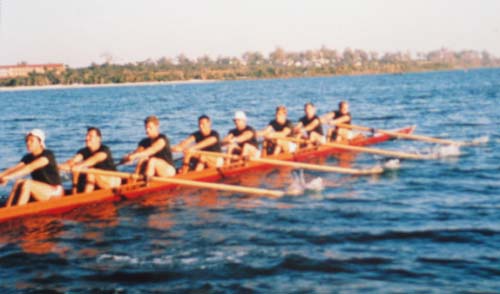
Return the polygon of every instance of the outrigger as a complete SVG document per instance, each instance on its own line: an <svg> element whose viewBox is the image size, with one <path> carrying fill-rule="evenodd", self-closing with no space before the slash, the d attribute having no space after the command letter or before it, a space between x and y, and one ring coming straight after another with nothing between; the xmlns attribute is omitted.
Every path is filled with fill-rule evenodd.
<svg viewBox="0 0 500 294"><path fill-rule="evenodd" d="M260 159L239 161L219 168L206 169L198 172L192 172L182 175L178 175L168 178L153 177L148 179L132 174L120 172L114 172L114 176L132 180L116 188L98 190L88 193L76 193L60 198L39 202L30 202L25 205L0 208L0 222L31 216L63 213L84 206L106 201L118 201L122 199L132 199L160 191L172 189L184 185L195 187L217 189L246 193L251 193L274 197L283 196L284 192L280 191L212 183L227 177L258 170L268 169L279 166L288 166L298 168L307 168L307 163L301 162L327 155L348 152L369 152L373 150L379 150L372 153L405 158L418 159L428 159L423 156L391 151L380 151L381 149L363 147L365 146L381 143L397 137L393 134L377 133L346 145L333 143L303 148L293 153L285 153L277 155L271 155ZM380 168L363 170L353 169L344 169L344 173L354 175L372 174L383 172ZM405 127L392 133L399 134L410 134L414 131L414 127ZM324 166L324 172L329 168L343 170L339 167ZM99 170L82 171L85 172L104 172Z"/></svg>

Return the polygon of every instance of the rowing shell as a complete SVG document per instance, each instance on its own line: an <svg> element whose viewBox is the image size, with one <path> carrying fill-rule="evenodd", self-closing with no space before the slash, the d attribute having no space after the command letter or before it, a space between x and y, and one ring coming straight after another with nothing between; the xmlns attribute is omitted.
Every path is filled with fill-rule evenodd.
<svg viewBox="0 0 500 294"><path fill-rule="evenodd" d="M23 206L16 206L0 208L0 222L4 222L8 220L36 215L64 213L78 207L89 205L106 201L118 201L122 199L132 199L159 191L173 189L179 185L153 181L138 181L131 184L126 184L114 189L106 189L98 190L88 193L81 193L65 197L53 199L41 202L31 202ZM276 166L264 163L247 161L243 163L238 163L216 169L208 169L198 172L193 172L183 175L177 175L173 178L185 179L197 181L216 181L228 176L235 176L246 172L272 168ZM292 154L283 154L265 157L272 159L291 161L305 161L326 155L347 152L346 150L323 145L321 146L302 149ZM351 144L357 146L362 146L371 145L384 142L394 138L386 134L380 134L372 137L368 137ZM409 134L413 132L414 127L408 127L396 131L402 133Z"/></svg>

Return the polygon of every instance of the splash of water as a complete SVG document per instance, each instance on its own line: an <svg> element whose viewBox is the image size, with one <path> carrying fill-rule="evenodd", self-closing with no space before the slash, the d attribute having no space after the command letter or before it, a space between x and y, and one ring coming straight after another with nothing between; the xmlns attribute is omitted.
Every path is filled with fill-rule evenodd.
<svg viewBox="0 0 500 294"><path fill-rule="evenodd" d="M401 163L399 159L390 159L385 162L384 162L383 166L385 169L394 170L400 169L401 165Z"/></svg>
<svg viewBox="0 0 500 294"><path fill-rule="evenodd" d="M473 145L476 145L485 144L489 142L489 136L482 136L477 138L476 138L471 141L472 146Z"/></svg>
<svg viewBox="0 0 500 294"><path fill-rule="evenodd" d="M322 191L324 188L323 178L317 177L307 183L304 176L303 169L298 173L292 173L292 178L293 178L292 182L287 190L287 194L292 195L298 195L302 194L307 191Z"/></svg>
<svg viewBox="0 0 500 294"><path fill-rule="evenodd" d="M444 146L438 146L434 149L432 153L435 157L440 158L455 157L460 156L461 152L460 151L460 147L455 145L448 145Z"/></svg>

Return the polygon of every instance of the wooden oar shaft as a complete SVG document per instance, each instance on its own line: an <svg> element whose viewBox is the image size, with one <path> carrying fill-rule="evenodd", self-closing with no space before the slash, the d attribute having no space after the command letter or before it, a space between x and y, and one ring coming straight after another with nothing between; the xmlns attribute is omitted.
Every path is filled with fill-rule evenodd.
<svg viewBox="0 0 500 294"><path fill-rule="evenodd" d="M352 129L357 130L374 132L384 134L398 138L405 139L422 141L432 143L450 145L466 145L466 142L461 142L450 140L437 138L421 135L401 133L387 130L379 129L375 129L363 126L354 125L346 124L337 124L339 127Z"/></svg>
<svg viewBox="0 0 500 294"><path fill-rule="evenodd" d="M213 189L220 190L250 194L255 194L276 197L282 197L285 193L282 191L272 190L268 189L256 188L241 186L224 184L196 181L174 178L152 177L153 180L161 182L189 186L193 187Z"/></svg>
<svg viewBox="0 0 500 294"><path fill-rule="evenodd" d="M365 147L343 144L330 142L323 145L327 146L347 150L366 153L375 154L385 156L407 159L420 160L433 159L433 157L425 155L421 155L403 152L386 150L374 148Z"/></svg>
<svg viewBox="0 0 500 294"><path fill-rule="evenodd" d="M234 159L239 159L240 157L240 156L228 154L226 153L217 152L209 151L195 150L197 151L192 151L192 154L196 154L208 156L214 157L218 157Z"/></svg>
<svg viewBox="0 0 500 294"><path fill-rule="evenodd" d="M338 167L322 165L312 164L300 162L290 161L286 161L273 159L263 158L253 158L249 160L251 161L280 166L284 166L296 168L300 168L310 170L329 172L333 172L346 174L357 175L361 175L378 174L383 172L383 169L379 167L375 167L371 169L359 169Z"/></svg>
<svg viewBox="0 0 500 294"><path fill-rule="evenodd" d="M300 168L310 170L341 173L355 175L361 175L378 174L383 172L383 169L379 167L375 167L370 169L359 169L338 167L322 165L299 162L293 161L289 161L266 158L249 158L248 161L280 166L285 166L295 168ZM225 154L221 153L204 151L196 151L197 154L209 156L221 156L227 158L239 158L238 156Z"/></svg>
<svg viewBox="0 0 500 294"><path fill-rule="evenodd" d="M399 158L408 159L420 160L429 159L433 159L434 157L403 152L386 150L374 148L364 147L338 143L332 142L322 144L325 146L331 147L358 152L360 152L380 155ZM292 138L283 138L286 140L303 143L308 143L310 142L304 139Z"/></svg>
<svg viewBox="0 0 500 294"><path fill-rule="evenodd" d="M216 183L211 183L177 178L157 177L156 176L149 179L159 182L168 183L179 185L220 190L250 194L255 194L276 197L280 197L284 195L283 191L272 190L268 189L246 187L240 186ZM144 178L140 175L122 172L112 171L96 169L83 169L78 172L85 173L89 173L131 179L141 179Z"/></svg>

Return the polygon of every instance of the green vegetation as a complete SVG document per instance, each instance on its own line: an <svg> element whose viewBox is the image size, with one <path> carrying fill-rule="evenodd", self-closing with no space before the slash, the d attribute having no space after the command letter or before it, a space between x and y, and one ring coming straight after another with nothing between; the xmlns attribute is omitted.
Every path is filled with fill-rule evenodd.
<svg viewBox="0 0 500 294"><path fill-rule="evenodd" d="M500 67L500 60L485 51L481 52L471 50L456 52L445 49L438 50L426 53L419 53L413 56L408 52L400 52L380 54L376 52L368 52L357 49L353 50L348 48L341 52L323 47L318 50L310 50L302 52L288 52L281 48L277 48L266 58L261 52L246 52L241 58L231 57L220 57L214 60L208 56L202 56L193 61L182 54L173 59L164 57L156 61L150 60L120 65L107 62L100 65L94 63L88 67L80 68L68 68L63 73L47 72L42 74L31 72L28 77L23 77L0 79L0 86L25 86L89 84L123 83L189 80L193 79L206 80L224 80L277 78L384 73L396 73L488 67Z"/></svg>

